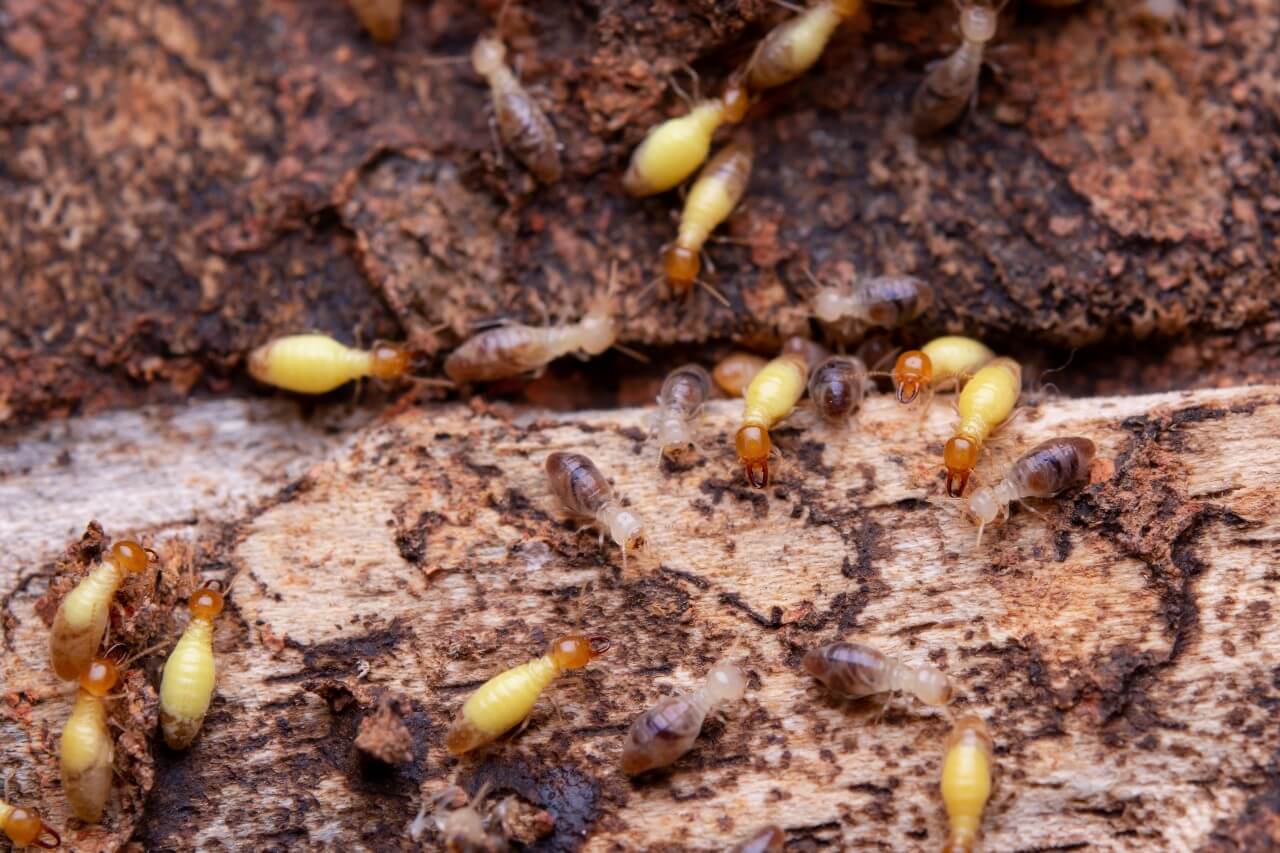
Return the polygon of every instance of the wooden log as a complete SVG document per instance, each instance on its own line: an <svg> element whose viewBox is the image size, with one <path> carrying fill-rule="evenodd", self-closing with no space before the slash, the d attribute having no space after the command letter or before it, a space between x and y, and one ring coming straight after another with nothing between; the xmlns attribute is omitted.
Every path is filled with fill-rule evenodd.
<svg viewBox="0 0 1280 853"><path fill-rule="evenodd" d="M946 826L937 789L942 744L952 715L977 712L991 723L1000 777L984 822L985 850L1088 846L1109 849L1262 849L1277 842L1280 638L1275 602L1280 533L1273 509L1280 472L1280 386L1137 397L1061 400L1030 408L991 441L975 477L987 482L1033 442L1061 434L1089 435L1099 446L1098 481L989 530L980 549L956 503L941 496L938 460L953 414L938 402L919 433L914 412L874 396L847 432L804 424L775 431L784 458L767 492L746 490L734 465L731 437L740 403L713 402L699 428L704 455L686 469L659 468L641 409L559 416L487 404L404 410L362 430L345 452L230 522L205 524L195 544L157 541L165 566L157 595L173 599L189 572L235 580L215 638L223 674L202 735L184 755L139 738L131 774L98 830L69 824L52 750L70 702L46 667L46 630L35 608L50 574L0 567L6 649L0 747L23 801L39 804L76 849L112 849L131 837L147 849L414 849L406 833L422 801L453 782L517 796L556 820L537 850L721 849L768 820L779 823L797 849L938 849ZM495 671L538 654L555 635L576 628L610 635L610 655L552 685L523 731L460 761L443 751L443 734L465 695ZM752 676L745 703L725 720L709 722L696 748L667 772L632 783L617 770L620 742L632 718L664 694L693 687L717 658L738 660ZM839 637L866 642L911 662L931 661L951 675L959 696L945 711L899 698L878 723L875 703L840 704L816 688L798 666L804 650ZM553 509L541 465L549 450L586 451L649 524L652 552L629 561ZM414 760L391 769L363 756L353 740L390 694L400 695ZM131 535L106 508L97 515L111 536ZM119 704L133 710L143 698L138 675ZM138 662L154 684L163 651ZM130 484L119 483L111 499L127 507Z"/></svg>

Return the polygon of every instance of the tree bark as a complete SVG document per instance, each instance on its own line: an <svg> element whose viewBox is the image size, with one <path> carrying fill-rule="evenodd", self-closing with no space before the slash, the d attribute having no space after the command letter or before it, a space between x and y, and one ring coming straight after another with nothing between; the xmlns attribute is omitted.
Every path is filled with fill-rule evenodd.
<svg viewBox="0 0 1280 853"><path fill-rule="evenodd" d="M1100 447L1094 482L1016 514L974 546L974 528L940 491L939 453L954 415L939 402L918 434L914 412L873 396L847 432L796 421L774 432L784 456L768 491L745 489L732 458L737 402L713 402L698 427L703 456L685 468L659 467L642 409L559 416L500 404L412 408L383 417L269 498L262 491L285 460L334 451L322 440L295 454L251 455L260 438L309 429L278 408L237 438L222 438L223 469L177 449L215 447L219 437L141 427L129 434L82 427L67 466L51 457L30 462L32 505L67 529L97 517L111 537L140 536L160 552L160 574L125 588L112 633L134 651L165 644L137 661L115 708L125 775L101 828L71 825L57 779L56 740L71 700L48 670L44 614L99 543L92 535L58 560L46 545L0 567L5 645L0 751L15 773L12 798L41 808L74 850L113 849L129 840L148 849L412 849L406 832L421 802L453 782L518 797L555 818L540 850L721 849L769 820L783 826L793 847L938 849L945 823L936 784L949 717L965 712L985 717L994 737L999 779L982 827L987 851L1088 845L1109 849L1264 849L1279 842L1280 620L1274 608L1280 541L1274 506L1280 469L1280 386L1150 396L1064 400L1035 404L991 440L975 477L987 483L1031 444L1054 435L1086 435ZM445 754L442 737L464 697L488 675L533 656L569 629L608 634L614 650L548 689L524 730L460 761ZM214 705L192 750L174 755L149 731L159 667L184 618L179 605L198 575L232 583L215 641L221 671ZM619 745L631 719L665 693L691 688L723 656L742 663L752 678L745 702L724 720L709 722L695 749L667 772L633 783L618 772ZM804 650L841 637L868 643L910 662L931 661L951 676L958 698L943 712L900 697L878 723L875 703L837 703L799 669ZM648 524L651 552L628 560L553 509L541 462L555 448L587 452ZM388 705L400 708L414 760L391 769L362 755L354 739ZM159 461L133 478L95 478L84 461L102 453L109 472L124 462L105 450L122 435L146 435ZM6 500L0 535L19 546L38 537L19 507ZM76 519L39 496L82 491ZM208 501L191 499L188 476L211 477ZM13 472L22 444L3 450L3 468ZM228 496L215 483L263 483Z"/></svg>

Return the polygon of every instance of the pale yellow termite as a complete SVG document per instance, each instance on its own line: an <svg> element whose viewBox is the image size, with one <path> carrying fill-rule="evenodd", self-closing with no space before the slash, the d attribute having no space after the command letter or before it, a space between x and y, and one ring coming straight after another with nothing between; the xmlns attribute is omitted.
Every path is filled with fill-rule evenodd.
<svg viewBox="0 0 1280 853"><path fill-rule="evenodd" d="M929 342L919 350L909 350L899 356L892 372L898 401L905 404L913 401L922 389L927 389L930 393L940 385L947 382L961 383L975 372L994 358L995 354L985 345L975 339L959 336L943 336Z"/></svg>
<svg viewBox="0 0 1280 853"><path fill-rule="evenodd" d="M956 121L975 98L986 45L996 35L1000 7L994 8L981 2L956 0L960 13L961 44L955 52L933 66L916 92L911 107L913 132L920 137L935 133Z"/></svg>
<svg viewBox="0 0 1280 853"><path fill-rule="evenodd" d="M395 344L378 343L369 351L349 347L326 335L313 333L281 337L257 348L249 355L248 370L258 382L298 393L311 394L327 393L351 381L366 377L388 380L404 377L408 372L411 359L407 350Z"/></svg>
<svg viewBox="0 0 1280 853"><path fill-rule="evenodd" d="M193 593L188 605L191 616L189 623L165 664L160 685L160 715L164 739L171 749L184 749L189 746L198 733L213 696L216 680L216 666L212 645L214 621L223 608L223 596L215 586L207 585Z"/></svg>
<svg viewBox="0 0 1280 853"><path fill-rule="evenodd" d="M958 720L947 740L941 776L941 790L949 821L949 834L943 848L944 853L970 853L974 850L984 809L992 788L992 745L986 724L979 717L970 715Z"/></svg>
<svg viewBox="0 0 1280 853"><path fill-rule="evenodd" d="M506 63L506 47L497 37L483 36L475 43L471 55L472 68L489 84L498 133L503 143L539 181L549 184L559 180L562 174L560 147L556 130L538 103L523 86Z"/></svg>
<svg viewBox="0 0 1280 853"><path fill-rule="evenodd" d="M739 133L708 162L692 185L686 198L676 240L664 255L664 271L667 282L673 293L679 296L686 296L698 277L701 266L700 251L714 229L727 219L744 195L750 177L754 155L754 144L749 136Z"/></svg>
<svg viewBox="0 0 1280 853"><path fill-rule="evenodd" d="M964 388L957 401L960 419L953 436L944 447L944 462L947 473L946 488L949 496L957 497L962 494L972 471L976 465L981 446L992 431L1009 417L1015 406L1021 390L1021 366L1010 358L1001 357L993 360L978 371Z"/></svg>
<svg viewBox="0 0 1280 853"><path fill-rule="evenodd" d="M624 188L632 196L641 197L663 192L676 186L690 176L707 157L715 131L723 124L737 124L745 116L749 103L748 91L739 80L731 80L721 97L698 101L687 114L666 121L651 130L635 150L623 179Z"/></svg>
<svg viewBox="0 0 1280 853"><path fill-rule="evenodd" d="M769 483L769 457L773 448L768 431L791 412L804 393L809 372L824 353L820 349L806 346L809 342L801 338L793 338L788 341L782 354L768 363L752 380L746 391L742 424L735 436L735 445L739 461L743 465L748 482L754 487L763 488Z"/></svg>
<svg viewBox="0 0 1280 853"><path fill-rule="evenodd" d="M594 658L607 652L611 645L606 638L568 635L556 641L546 655L491 677L467 699L447 734L446 745L449 752L458 755L489 743L516 726L528 716L541 693L564 671L582 668Z"/></svg>
<svg viewBox="0 0 1280 853"><path fill-rule="evenodd" d="M76 816L88 824L100 821L110 793L113 771L114 745L107 721L108 716L105 697L117 682L119 673L115 664L104 658L94 658L80 675L77 698L63 731L60 743L60 769L63 790Z"/></svg>
<svg viewBox="0 0 1280 853"><path fill-rule="evenodd" d="M60 835L42 820L36 811L13 805L0 799L0 829L15 847L37 847L45 849L56 849L60 844Z"/></svg>
<svg viewBox="0 0 1280 853"><path fill-rule="evenodd" d="M812 67L821 55L835 30L841 22L854 16L862 7L862 0L822 0L776 27L760 42L748 64L747 81L750 88L757 91L783 85L795 79Z"/></svg>
<svg viewBox="0 0 1280 853"><path fill-rule="evenodd" d="M97 652L108 626L111 605L117 590L128 574L141 573L148 565L148 551L136 542L123 540L113 544L108 554L62 601L55 616L50 635L50 656L53 668L58 677L68 681L78 679Z"/></svg>

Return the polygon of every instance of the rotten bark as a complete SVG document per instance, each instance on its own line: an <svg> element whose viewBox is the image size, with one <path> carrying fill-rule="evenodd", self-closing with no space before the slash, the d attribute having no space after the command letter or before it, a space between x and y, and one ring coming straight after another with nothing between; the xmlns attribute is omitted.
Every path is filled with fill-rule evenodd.
<svg viewBox="0 0 1280 853"><path fill-rule="evenodd" d="M46 667L46 628L35 607L53 578L55 549L0 568L4 633L0 751L23 800L40 806L77 849L112 849L129 838L149 850L248 845L258 849L412 849L405 833L421 802L455 782L551 815L555 829L535 850L720 849L771 819L797 844L936 850L944 828L936 784L949 713L978 712L991 722L1000 777L984 823L986 850L1085 845L1114 849L1263 849L1276 844L1280 621L1275 608L1280 543L1273 501L1280 474L1280 388L1272 386L1154 396L1067 400L1036 405L992 439L976 477L985 482L1033 442L1062 433L1091 436L1104 460L1096 482L1015 516L973 549L973 528L941 493L937 459L953 415L939 403L919 435L912 414L880 395L869 400L851 431L785 427L775 433L785 457L776 483L762 494L741 486L730 439L738 402L714 402L699 427L703 456L685 469L658 468L641 409L559 416L505 405L409 408L362 429L340 453L268 498L191 525L162 507L130 530L112 518L140 482L103 486L70 472L111 536L146 535L163 557L159 594L173 598L196 574L234 581L215 639L222 675L203 733L189 752L176 755L132 727L146 717L141 683L155 683L163 652L139 660L120 704L132 765L101 829L68 826L52 751L70 700ZM609 633L615 649L582 672L557 681L521 733L460 761L445 754L442 736L464 696L489 674L539 653L550 639L569 628ZM668 772L632 783L617 771L618 750L630 720L664 693L692 688L721 656L739 661L752 676L745 704L729 719L709 723L696 748ZM805 649L838 638L858 639L911 661L930 660L951 675L959 696L946 713L901 700L877 724L875 704L840 704L813 687L798 664ZM653 554L629 562L553 510L540 463L549 450L585 450L636 510L649 518ZM412 761L393 769L364 759L355 742L387 692L402 697L398 717L411 736ZM60 470L50 459L26 474L56 489ZM86 430L85 451L130 437ZM22 519L3 515L0 533L9 542ZM189 444L190 435L151 433L151 441ZM177 615L157 639L172 638L184 618Z"/></svg>

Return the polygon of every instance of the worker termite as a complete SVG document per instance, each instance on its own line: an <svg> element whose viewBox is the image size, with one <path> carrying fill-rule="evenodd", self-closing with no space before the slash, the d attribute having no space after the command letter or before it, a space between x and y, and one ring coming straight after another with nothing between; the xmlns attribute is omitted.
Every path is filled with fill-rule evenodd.
<svg viewBox="0 0 1280 853"><path fill-rule="evenodd" d="M1088 479L1090 466L1097 449L1091 440L1081 437L1063 437L1044 441L1034 447L1015 462L1001 481L993 487L982 487L970 495L967 512L979 522L976 544L980 544L984 527L1001 515L1007 518L1010 504L1016 500L1052 497L1077 483Z"/></svg>
<svg viewBox="0 0 1280 853"><path fill-rule="evenodd" d="M13 805L0 799L0 829L16 848L30 846L45 849L56 849L61 841L59 834L43 821L36 811Z"/></svg>
<svg viewBox="0 0 1280 853"><path fill-rule="evenodd" d="M555 128L537 102L516 77L506 63L506 46L495 36L481 36L474 45L471 54L472 68L488 82L499 136L502 142L538 180L545 184L555 183L562 175L560 145Z"/></svg>
<svg viewBox="0 0 1280 853"><path fill-rule="evenodd" d="M914 320L930 307L933 301L933 290L922 280L909 276L880 276L858 282L850 289L822 285L810 276L818 288L812 299L813 314L821 322L830 324L849 319L857 320L872 326L887 328L897 328Z"/></svg>
<svg viewBox="0 0 1280 853"><path fill-rule="evenodd" d="M712 374L715 383L723 392L731 397L739 397L743 395L753 379L767 363L766 359L753 354L742 352L733 352L720 361L714 368Z"/></svg>
<svg viewBox="0 0 1280 853"><path fill-rule="evenodd" d="M711 378L701 366L694 364L687 364L671 372L664 381L657 399L658 407L654 420L654 428L660 448L660 456L678 459L695 447L691 425L703 407L711 392Z"/></svg>
<svg viewBox="0 0 1280 853"><path fill-rule="evenodd" d="M993 360L977 371L961 392L957 402L960 419L953 436L946 444L944 450L944 464L947 472L946 489L949 496L958 497L962 494L972 471L976 465L982 444L995 428L1007 419L1013 410L1021 391L1021 366L1011 359L1002 357Z"/></svg>
<svg viewBox="0 0 1280 853"><path fill-rule="evenodd" d="M328 335L312 333L278 338L253 350L249 357L248 368L252 377L260 383L303 394L325 394L349 382L366 376L388 381L408 375L411 362L409 351L398 345L380 342L368 351L346 346Z"/></svg>
<svg viewBox="0 0 1280 853"><path fill-rule="evenodd" d="M960 12L959 26L963 42L954 53L934 64L917 90L911 105L912 129L917 136L926 136L940 131L958 119L969 104L975 100L985 47L995 36L1000 12L1005 0L995 9L980 1L955 0Z"/></svg>
<svg viewBox="0 0 1280 853"><path fill-rule="evenodd" d="M995 357L994 353L980 341L960 336L943 336L929 342L919 350L910 350L899 355L892 372L898 401L905 404L913 401L922 390L927 390L930 394L944 383L953 382L959 384Z"/></svg>
<svg viewBox="0 0 1280 853"><path fill-rule="evenodd" d="M944 853L971 853L975 845L984 809L992 788L992 745L987 726L980 718L970 715L962 718L955 724L947 740L941 775L941 790L950 825L948 838L943 848Z"/></svg>
<svg viewBox="0 0 1280 853"><path fill-rule="evenodd" d="M149 552L136 542L123 540L113 544L106 557L63 599L56 613L50 634L50 655L53 668L59 678L69 681L77 679L90 663L98 650L107 629L111 604L118 589L128 575L142 572L148 566Z"/></svg>
<svg viewBox="0 0 1280 853"><path fill-rule="evenodd" d="M808 383L808 393L819 415L829 423L844 423L859 406L864 398L868 376L867 369L861 360L852 356L835 355L827 358L814 369Z"/></svg>
<svg viewBox="0 0 1280 853"><path fill-rule="evenodd" d="M728 662L719 662L709 671L704 684L688 694L666 697L636 718L629 729L622 751L621 768L628 775L635 775L671 764L692 747L709 712L741 701L746 689L746 676L740 668Z"/></svg>
<svg viewBox="0 0 1280 853"><path fill-rule="evenodd" d="M556 677L565 671L583 668L592 660L608 651L611 646L609 639L598 636L567 635L555 641L547 654L494 676L484 683L467 699L446 736L446 747L451 754L459 755L489 743L516 726L528 716L540 695Z"/></svg>
<svg viewBox="0 0 1280 853"><path fill-rule="evenodd" d="M213 582L196 590L189 600L190 621L164 665L160 688L160 715L164 739L171 749L186 749L198 734L212 698L217 674L212 645L214 621L223 609L223 597L219 587Z"/></svg>
<svg viewBox="0 0 1280 853"><path fill-rule="evenodd" d="M611 538L623 551L624 563L628 553L644 548L646 539L644 524L638 515L615 500L611 485L591 460L586 455L556 451L548 455L545 462L545 469L552 492L566 509L579 516L593 519L600 526L602 538L606 528Z"/></svg>
<svg viewBox="0 0 1280 853"><path fill-rule="evenodd" d="M847 698L855 699L878 694L903 692L914 696L926 705L944 705L950 702L953 692L950 682L946 675L930 664L912 666L893 659L870 647L859 643L836 642L807 651L802 663L806 671L833 692Z"/></svg>
<svg viewBox="0 0 1280 853"><path fill-rule="evenodd" d="M107 723L106 696L117 682L119 673L116 664L105 658L94 658L80 675L77 698L63 731L60 744L60 767L63 790L76 816L87 823L100 822L110 791L113 771L114 745Z"/></svg>
<svg viewBox="0 0 1280 853"><path fill-rule="evenodd" d="M666 121L651 130L635 150L623 179L624 188L632 196L641 197L663 192L681 184L707 158L714 133L723 124L736 124L743 120L749 105L749 94L740 80L730 80L721 97L697 102L687 114Z"/></svg>
<svg viewBox="0 0 1280 853"><path fill-rule="evenodd" d="M797 78L814 65L823 52L832 34L841 22L854 16L862 6L861 0L822 0L776 27L760 42L749 61L746 74L749 87L757 91L783 85Z"/></svg>
<svg viewBox="0 0 1280 853"><path fill-rule="evenodd" d="M434 822L443 842L443 849L452 853L500 853L509 849L507 840L489 817L482 812L481 805L489 792L489 783L485 782L473 797L468 798L465 790L456 785L450 785L432 798ZM427 827L428 810L425 800L410 827L410 834L414 841L420 841Z"/></svg>
<svg viewBox="0 0 1280 853"><path fill-rule="evenodd" d="M690 188L683 210L676 240L664 253L664 276L673 294L683 297L687 295L698 278L701 267L700 251L710 235L730 214L742 198L750 178L754 156L754 144L749 136L739 133L706 164ZM708 290L722 302L728 304L722 295L707 286Z"/></svg>
<svg viewBox="0 0 1280 853"><path fill-rule="evenodd" d="M735 448L749 484L757 488L767 487L769 480L769 458L773 449L768 431L790 413L805 391L806 383L812 364L798 348L797 339L791 339L784 347L784 351L760 370L747 388L741 425L735 436Z"/></svg>
<svg viewBox="0 0 1280 853"><path fill-rule="evenodd" d="M400 32L403 0L347 0L363 26L374 40L383 43L389 43L395 41Z"/></svg>
<svg viewBox="0 0 1280 853"><path fill-rule="evenodd" d="M776 825L767 825L757 830L749 837L730 849L728 853L781 853L785 848L786 837L784 831Z"/></svg>

